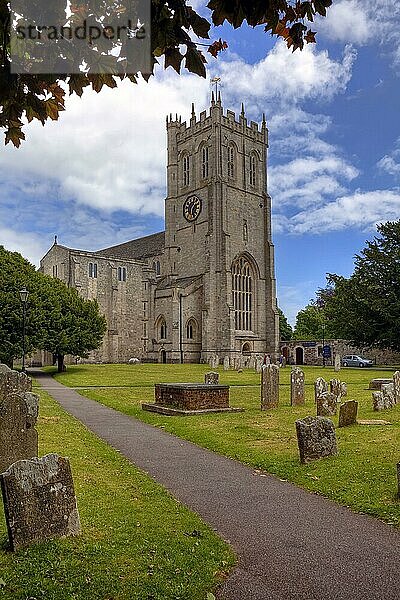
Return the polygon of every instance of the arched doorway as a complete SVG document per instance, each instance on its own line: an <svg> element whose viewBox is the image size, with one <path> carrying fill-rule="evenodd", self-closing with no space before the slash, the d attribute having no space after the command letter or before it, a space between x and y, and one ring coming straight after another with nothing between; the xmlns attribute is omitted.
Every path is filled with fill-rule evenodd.
<svg viewBox="0 0 400 600"><path fill-rule="evenodd" d="M302 347L297 347L295 352L296 358L296 365L303 365L304 363L304 352Z"/></svg>
<svg viewBox="0 0 400 600"><path fill-rule="evenodd" d="M165 350L161 350L160 354L161 362L161 363L166 364L167 360L166 350L165 352Z"/></svg>
<svg viewBox="0 0 400 600"><path fill-rule="evenodd" d="M289 356L289 348L286 346L282 348L282 354L287 362L288 362Z"/></svg>
<svg viewBox="0 0 400 600"><path fill-rule="evenodd" d="M250 355L251 353L251 346L249 342L247 342L243 344L242 349L242 354L245 355Z"/></svg>

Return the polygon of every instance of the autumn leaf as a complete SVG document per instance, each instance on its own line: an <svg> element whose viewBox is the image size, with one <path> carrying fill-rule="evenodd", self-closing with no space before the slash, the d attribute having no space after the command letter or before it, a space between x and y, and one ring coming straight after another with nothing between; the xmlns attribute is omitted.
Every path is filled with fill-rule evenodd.
<svg viewBox="0 0 400 600"><path fill-rule="evenodd" d="M310 28L307 32L307 33L304 38L307 43L316 43L316 39L315 38L316 32L312 32Z"/></svg>
<svg viewBox="0 0 400 600"><path fill-rule="evenodd" d="M214 42L209 46L208 51L213 57L217 58L219 52L224 50L228 48L228 45L226 41L223 41L220 37L220 39Z"/></svg>

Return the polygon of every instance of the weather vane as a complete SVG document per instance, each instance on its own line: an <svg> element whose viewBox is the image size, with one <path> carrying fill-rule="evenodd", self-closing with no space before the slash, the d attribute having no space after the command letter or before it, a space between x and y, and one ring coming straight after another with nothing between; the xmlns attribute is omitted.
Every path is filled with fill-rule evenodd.
<svg viewBox="0 0 400 600"><path fill-rule="evenodd" d="M218 93L218 85L222 86L220 85L221 78L217 76L215 76L215 77L211 79L211 84L215 84L215 93L216 97Z"/></svg>

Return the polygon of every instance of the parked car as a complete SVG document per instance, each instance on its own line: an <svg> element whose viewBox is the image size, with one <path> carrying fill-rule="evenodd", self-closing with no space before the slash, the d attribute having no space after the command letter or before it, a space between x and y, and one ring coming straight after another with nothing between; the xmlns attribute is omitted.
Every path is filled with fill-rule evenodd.
<svg viewBox="0 0 400 600"><path fill-rule="evenodd" d="M373 365L373 361L368 359L366 359L358 355L345 355L342 359L342 366L345 367L349 366L350 367L358 367L362 368L365 367L369 367Z"/></svg>

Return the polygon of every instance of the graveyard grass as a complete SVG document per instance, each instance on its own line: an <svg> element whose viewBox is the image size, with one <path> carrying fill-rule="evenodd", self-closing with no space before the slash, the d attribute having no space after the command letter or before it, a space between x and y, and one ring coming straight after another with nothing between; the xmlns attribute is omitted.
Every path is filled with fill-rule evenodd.
<svg viewBox="0 0 400 600"><path fill-rule="evenodd" d="M81 536L42 543L12 554L8 551L5 521L1 519L0 578L0 597L5 600L125 600L205 600L234 562L233 552L199 518L173 499L164 489L136 468L113 449L90 433L77 421L68 415L44 392L40 390L40 414L37 428L39 432L39 456L53 451L70 458L83 532Z"/></svg>
<svg viewBox="0 0 400 600"><path fill-rule="evenodd" d="M219 366L220 384L230 384L230 406L246 408L244 413L212 414L200 416L176 416L170 417L142 411L141 402L154 402L154 383L171 382L203 382L205 372L210 371L209 365L177 365L142 364L138 365L81 365L69 367L66 373L56 375L57 380L68 386L80 388L79 393L115 409L217 452L252 466L256 477L268 472L351 508L355 511L369 514L400 527L400 503L397 497L396 463L400 461L400 404L389 410L378 412L372 411L372 391L367 389L370 379L378 377L391 377L395 369L341 369L337 374L331 367L304 367L306 388L306 405L298 407L290 407L290 366L280 370L280 404L278 408L265 411L260 411L260 375L251 370L241 372L225 371ZM294 420L315 414L313 383L319 375L327 380L336 377L348 384L348 395L344 400L354 399L359 402L358 419L384 419L393 424L382 426L355 425L337 429L339 454L300 466ZM332 418L337 427L338 415Z"/></svg>

